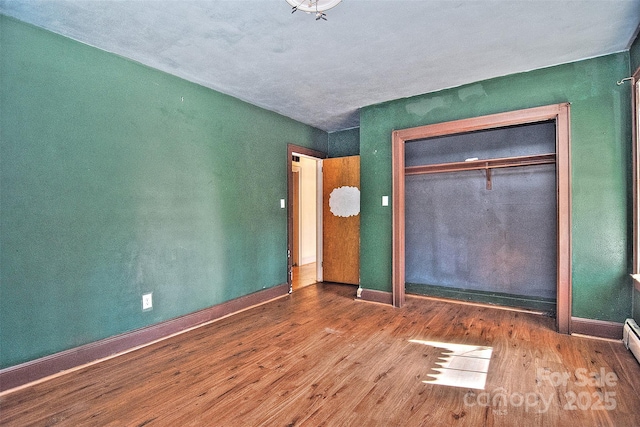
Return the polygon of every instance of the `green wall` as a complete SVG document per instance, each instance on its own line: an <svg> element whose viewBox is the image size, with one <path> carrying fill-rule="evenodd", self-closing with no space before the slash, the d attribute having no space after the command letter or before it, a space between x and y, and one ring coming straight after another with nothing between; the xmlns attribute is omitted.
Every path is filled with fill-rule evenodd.
<svg viewBox="0 0 640 427"><path fill-rule="evenodd" d="M640 36L637 36L630 48L630 65L631 63L630 70L633 74L640 66Z"/></svg>
<svg viewBox="0 0 640 427"><path fill-rule="evenodd" d="M360 143L360 136L359 127L345 130L334 132L328 134L328 156L332 158L338 157L342 157L359 155Z"/></svg>
<svg viewBox="0 0 640 427"><path fill-rule="evenodd" d="M630 244L628 237L630 214L628 201L630 164L630 100L628 88L617 86L616 82L629 74L629 54L626 52L494 79L447 90L362 108L360 132L361 178L361 287L391 292L391 262L392 210L379 204L381 196L392 194L391 161L391 130L564 102L571 102L572 163L573 301L573 316L622 322L631 312L631 287L629 278Z"/></svg>
<svg viewBox="0 0 640 427"><path fill-rule="evenodd" d="M205 88L0 15L0 126L2 130L0 149L0 368L9 366L176 317L287 281L286 209L280 209L280 199L286 197L287 142L327 152L327 133ZM141 294L153 291L153 311L141 311Z"/></svg>
<svg viewBox="0 0 640 427"><path fill-rule="evenodd" d="M630 75L634 73L640 66L640 37L637 36L630 49ZM633 317L636 322L640 324L640 293L634 287L634 291L633 299L634 303L633 312Z"/></svg>

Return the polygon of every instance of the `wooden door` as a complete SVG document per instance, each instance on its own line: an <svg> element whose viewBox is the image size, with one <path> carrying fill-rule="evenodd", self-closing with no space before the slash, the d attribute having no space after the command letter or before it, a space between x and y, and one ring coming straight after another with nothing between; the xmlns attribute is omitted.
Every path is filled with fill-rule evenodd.
<svg viewBox="0 0 640 427"><path fill-rule="evenodd" d="M360 221L360 156L355 156L323 160L323 281L352 284L359 284Z"/></svg>

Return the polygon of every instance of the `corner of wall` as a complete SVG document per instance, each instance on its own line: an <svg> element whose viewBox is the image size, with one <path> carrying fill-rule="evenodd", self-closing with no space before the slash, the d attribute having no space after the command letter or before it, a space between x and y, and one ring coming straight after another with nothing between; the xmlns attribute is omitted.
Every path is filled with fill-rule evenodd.
<svg viewBox="0 0 640 427"><path fill-rule="evenodd" d="M360 155L360 129L359 127L328 133L328 156L331 158Z"/></svg>
<svg viewBox="0 0 640 427"><path fill-rule="evenodd" d="M631 73L635 72L640 66L640 25L634 34L635 40L634 38L630 46L629 53L630 59Z"/></svg>

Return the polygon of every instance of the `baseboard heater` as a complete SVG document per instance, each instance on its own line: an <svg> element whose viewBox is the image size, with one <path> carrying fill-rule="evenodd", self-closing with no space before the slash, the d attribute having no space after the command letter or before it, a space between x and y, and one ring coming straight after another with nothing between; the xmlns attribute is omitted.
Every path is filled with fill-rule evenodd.
<svg viewBox="0 0 640 427"><path fill-rule="evenodd" d="M637 324L633 319L626 319L623 330L623 340L625 345L632 353L640 364L640 328Z"/></svg>

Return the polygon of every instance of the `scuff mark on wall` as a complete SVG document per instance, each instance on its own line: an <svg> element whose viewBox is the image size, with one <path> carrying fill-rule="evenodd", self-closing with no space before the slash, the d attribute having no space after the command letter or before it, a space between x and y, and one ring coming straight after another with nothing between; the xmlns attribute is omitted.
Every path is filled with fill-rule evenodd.
<svg viewBox="0 0 640 427"><path fill-rule="evenodd" d="M464 102L470 98L479 97L483 97L487 96L487 95L482 85L478 83L471 86L464 87L459 89L458 94L459 99Z"/></svg>
<svg viewBox="0 0 640 427"><path fill-rule="evenodd" d="M406 111L411 114L419 116L426 116L430 112L435 109L440 108L446 108L452 103L444 97L432 97L434 98L423 99L406 105Z"/></svg>

